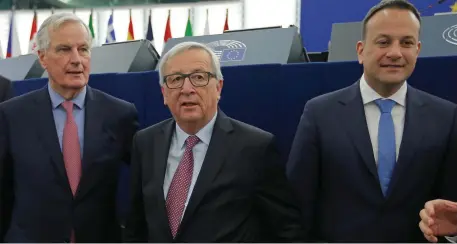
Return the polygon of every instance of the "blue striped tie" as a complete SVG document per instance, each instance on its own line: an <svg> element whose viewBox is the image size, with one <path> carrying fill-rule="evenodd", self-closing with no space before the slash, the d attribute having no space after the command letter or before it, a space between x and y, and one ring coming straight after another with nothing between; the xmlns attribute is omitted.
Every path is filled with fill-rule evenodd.
<svg viewBox="0 0 457 244"><path fill-rule="evenodd" d="M395 104L395 101L388 99L379 99L375 101L381 112L379 123L378 136L378 174L382 191L385 197L386 196L389 185L396 160L396 151L395 134L394 125L391 113L392 108Z"/></svg>

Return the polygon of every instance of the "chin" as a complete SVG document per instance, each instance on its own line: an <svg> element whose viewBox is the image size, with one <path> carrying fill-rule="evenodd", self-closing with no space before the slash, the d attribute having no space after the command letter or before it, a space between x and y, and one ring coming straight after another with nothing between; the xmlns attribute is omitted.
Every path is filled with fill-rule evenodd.
<svg viewBox="0 0 457 244"><path fill-rule="evenodd" d="M65 82L64 86L71 89L80 89L84 87L87 83L87 81L80 79L82 80L73 80Z"/></svg>
<svg viewBox="0 0 457 244"><path fill-rule="evenodd" d="M406 80L406 76L402 75L385 75L387 76L380 77L381 82L387 84L393 84L391 85L398 84L399 84L405 81Z"/></svg>

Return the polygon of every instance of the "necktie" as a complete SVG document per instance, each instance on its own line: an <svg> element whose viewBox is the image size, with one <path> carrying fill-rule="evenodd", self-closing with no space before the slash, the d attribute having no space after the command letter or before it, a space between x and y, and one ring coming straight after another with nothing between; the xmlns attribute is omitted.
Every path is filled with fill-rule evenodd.
<svg viewBox="0 0 457 244"><path fill-rule="evenodd" d="M375 101L381 112L379 123L378 134L378 174L382 191L385 197L386 196L389 185L394 167L396 162L396 152L395 133L393 119L391 113L392 108L395 104L395 101L388 99L380 99Z"/></svg>
<svg viewBox="0 0 457 244"><path fill-rule="evenodd" d="M66 122L64 128L62 143L63 155L67 175L73 195L75 195L79 182L81 175L81 157L79 141L78 134L78 128L73 116L73 102L69 101L66 101L62 103L63 108L65 109L67 114L66 118Z"/></svg>
<svg viewBox="0 0 457 244"><path fill-rule="evenodd" d="M76 192L79 182L81 175L81 157L79 141L78 134L78 128L73 116L73 102L69 101L66 101L62 103L63 108L65 109L67 114L64 129L62 143L62 147L64 162L69 182L73 195L74 196ZM74 230L72 230L70 239L71 243L75 243L75 235Z"/></svg>
<svg viewBox="0 0 457 244"><path fill-rule="evenodd" d="M185 204L188 194L189 187L191 183L193 171L194 161L192 149L199 142L199 138L196 136L189 136L186 140L186 146L185 151L181 159L178 167L173 177L167 196L166 201L166 205L169 223L172 232L173 238L175 237L179 226L181 221L182 215L184 211Z"/></svg>

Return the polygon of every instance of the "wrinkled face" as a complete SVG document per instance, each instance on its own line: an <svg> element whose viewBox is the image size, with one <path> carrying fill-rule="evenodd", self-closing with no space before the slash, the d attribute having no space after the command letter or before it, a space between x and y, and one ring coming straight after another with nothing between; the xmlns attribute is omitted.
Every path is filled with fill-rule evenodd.
<svg viewBox="0 0 457 244"><path fill-rule="evenodd" d="M179 78L179 76L169 76L177 74L188 74L196 72L207 72L214 73L211 61L211 57L205 50L199 49L189 49L170 58L165 65L163 72L166 80L165 82L169 84L184 81L181 88L170 89L165 83L162 87L162 93L164 97L164 104L168 106L173 116L178 123L186 123L197 124L200 128L207 124L212 119L216 112L223 84L223 80L217 80L214 75L203 76L198 74L192 76L192 79L198 82L203 79L209 79L207 86L195 86L190 82L190 77L184 78ZM201 83L205 84L206 82Z"/></svg>
<svg viewBox="0 0 457 244"><path fill-rule="evenodd" d="M90 71L90 50L88 34L84 26L76 22L68 22L63 24L57 29L49 29L49 35L50 43L48 49L39 51L38 53L41 65L47 70L51 86L58 91L66 91L70 90L75 91L81 90L88 82Z"/></svg>
<svg viewBox="0 0 457 244"><path fill-rule="evenodd" d="M365 41L357 43L358 60L360 64L363 64L365 77L368 82L372 82L389 85L400 84L408 78L412 73L415 67L416 61L419 54L421 45L419 41L420 23L413 13L407 10L399 9L385 9L376 13L367 23Z"/></svg>

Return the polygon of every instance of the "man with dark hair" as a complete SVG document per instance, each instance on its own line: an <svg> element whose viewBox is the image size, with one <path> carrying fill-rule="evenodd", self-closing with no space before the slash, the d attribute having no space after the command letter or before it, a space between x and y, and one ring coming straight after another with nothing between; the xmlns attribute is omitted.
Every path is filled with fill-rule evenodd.
<svg viewBox="0 0 457 244"><path fill-rule="evenodd" d="M12 89L12 85L10 80L0 75L0 102L6 101L7 100L12 97L13 94Z"/></svg>
<svg viewBox="0 0 457 244"><path fill-rule="evenodd" d="M377 13L385 9L393 9L406 10L411 12L416 17L419 22L420 25L421 23L421 19L419 11L415 8L415 6L410 3L406 0L384 0L370 9L368 13L366 15L362 23L362 39L365 40L366 36L366 27L369 20Z"/></svg>
<svg viewBox="0 0 457 244"><path fill-rule="evenodd" d="M348 87L307 101L292 147L287 169L288 176L293 185L300 200L308 241L334 242L426 242L418 226L419 212L427 201L436 198L457 199L454 180L457 169L457 105L413 88L406 81L414 70L421 45L419 40L420 18L415 7L403 0L391 0L381 2L371 9L365 20L364 38L357 43L358 60L363 66L364 72L359 81Z"/></svg>

